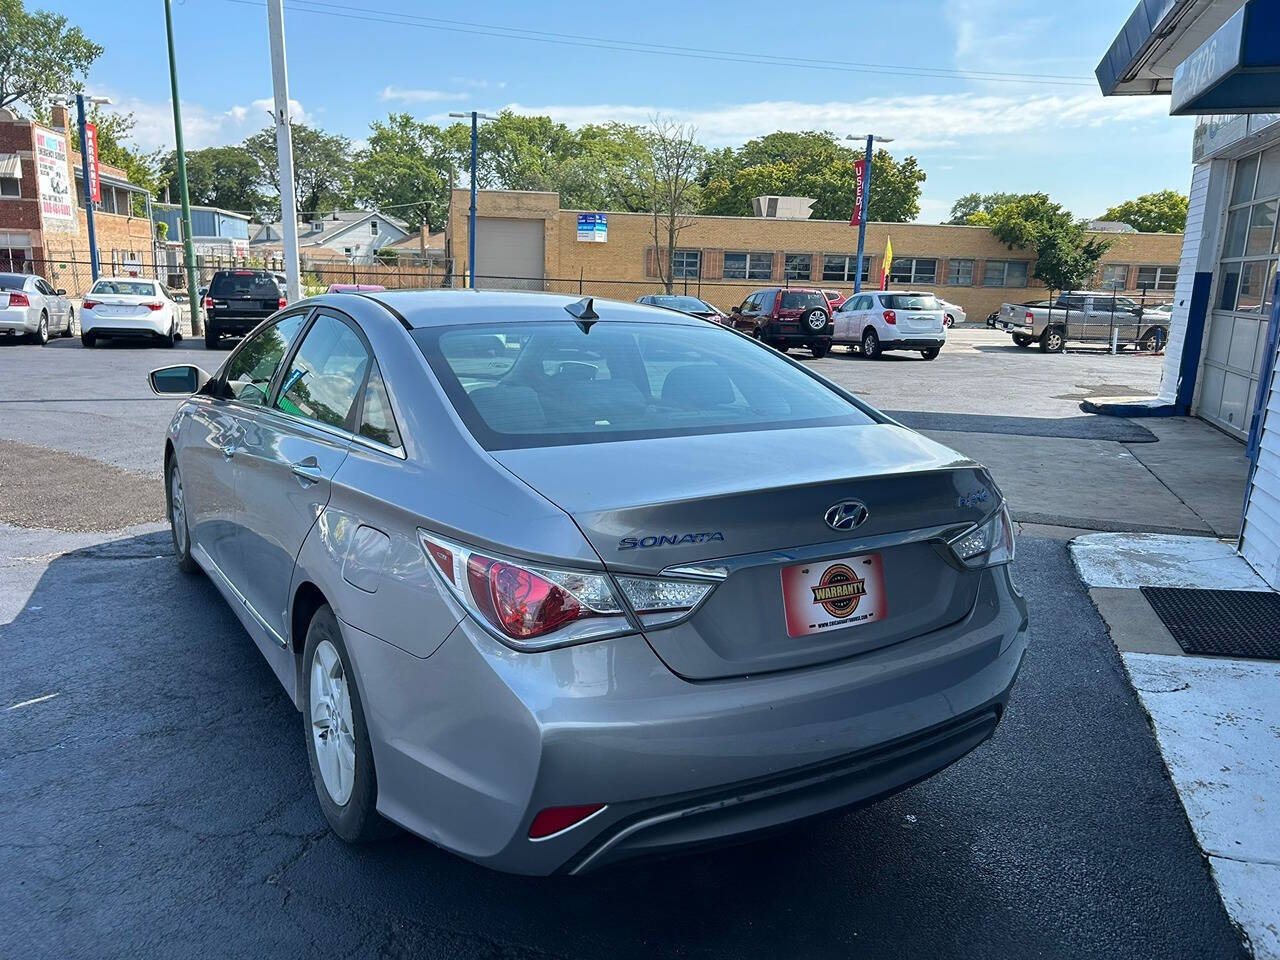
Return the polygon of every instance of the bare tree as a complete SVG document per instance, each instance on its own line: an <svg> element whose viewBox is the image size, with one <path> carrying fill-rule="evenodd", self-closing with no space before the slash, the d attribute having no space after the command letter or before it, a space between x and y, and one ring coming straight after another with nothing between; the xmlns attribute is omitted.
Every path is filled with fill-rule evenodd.
<svg viewBox="0 0 1280 960"><path fill-rule="evenodd" d="M637 179L642 186L646 202L645 208L651 215L651 234L655 247L658 273L667 293L673 292L674 272L674 255L681 232L692 224L699 191L698 179L706 160L705 149L696 142L696 128L655 115L645 135L649 148Z"/></svg>

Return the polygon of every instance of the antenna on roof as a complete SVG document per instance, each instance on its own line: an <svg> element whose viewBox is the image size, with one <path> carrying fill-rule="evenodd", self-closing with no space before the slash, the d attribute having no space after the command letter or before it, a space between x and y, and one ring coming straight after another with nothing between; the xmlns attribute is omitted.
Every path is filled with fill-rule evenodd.
<svg viewBox="0 0 1280 960"><path fill-rule="evenodd" d="M593 298L587 297L579 301L566 305L564 309L573 316L584 333L588 333L594 322L599 320L599 315L593 310Z"/></svg>

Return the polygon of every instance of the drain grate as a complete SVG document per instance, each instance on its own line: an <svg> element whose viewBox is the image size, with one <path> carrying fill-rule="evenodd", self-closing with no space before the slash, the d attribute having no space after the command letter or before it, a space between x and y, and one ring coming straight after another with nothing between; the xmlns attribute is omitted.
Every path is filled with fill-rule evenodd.
<svg viewBox="0 0 1280 960"><path fill-rule="evenodd" d="M1280 660L1280 594L1264 591L1216 590L1142 586L1141 591L1180 646L1189 654Z"/></svg>

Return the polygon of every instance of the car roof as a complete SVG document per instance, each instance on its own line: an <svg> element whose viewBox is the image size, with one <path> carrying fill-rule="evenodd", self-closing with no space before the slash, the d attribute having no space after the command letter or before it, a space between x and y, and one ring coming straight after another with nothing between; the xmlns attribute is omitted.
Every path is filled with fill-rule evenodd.
<svg viewBox="0 0 1280 960"><path fill-rule="evenodd" d="M124 276L100 276L94 283L103 282L135 282L158 283L162 282L153 278Z"/></svg>
<svg viewBox="0 0 1280 960"><path fill-rule="evenodd" d="M413 291L397 290L393 291L321 295L312 299L318 303L328 302L337 307L353 296L360 296L386 306L413 329L464 323L525 322L574 319L564 308L582 301L584 297L547 293L452 289L446 290ZM702 326L703 320L670 309L631 302L591 297L594 310L601 320L619 320Z"/></svg>

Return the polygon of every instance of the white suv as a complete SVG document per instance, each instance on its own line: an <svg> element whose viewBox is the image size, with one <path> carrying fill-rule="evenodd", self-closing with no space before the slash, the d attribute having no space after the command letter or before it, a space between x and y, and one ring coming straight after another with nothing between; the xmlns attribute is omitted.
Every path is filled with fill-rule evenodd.
<svg viewBox="0 0 1280 960"><path fill-rule="evenodd" d="M945 342L944 307L933 294L896 291L877 291L870 293L860 293L847 299L833 315L833 344L858 345L864 357L877 359L884 350L903 350L920 351L926 361L936 358Z"/></svg>

